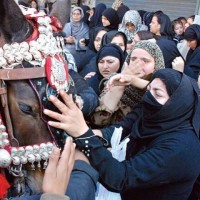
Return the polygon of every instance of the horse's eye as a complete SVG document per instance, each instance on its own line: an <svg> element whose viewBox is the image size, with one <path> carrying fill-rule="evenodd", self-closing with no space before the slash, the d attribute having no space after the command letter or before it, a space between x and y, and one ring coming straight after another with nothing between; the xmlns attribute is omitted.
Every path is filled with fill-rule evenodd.
<svg viewBox="0 0 200 200"><path fill-rule="evenodd" d="M20 107L21 111L27 114L28 114L32 115L33 113L32 107L28 105L24 104L19 104L19 109Z"/></svg>

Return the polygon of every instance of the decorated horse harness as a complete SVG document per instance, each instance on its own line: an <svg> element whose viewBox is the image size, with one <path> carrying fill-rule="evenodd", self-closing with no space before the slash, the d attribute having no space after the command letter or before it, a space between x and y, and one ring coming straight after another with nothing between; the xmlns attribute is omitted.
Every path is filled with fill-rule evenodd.
<svg viewBox="0 0 200 200"><path fill-rule="evenodd" d="M11 174L15 176L20 176L22 165L30 163L33 171L36 165L38 169L42 168L46 169L48 159L53 147L57 144L52 133L52 140L46 143L23 146L19 146L19 141L14 137L8 105L7 98L7 91L5 81L14 80L23 80L41 78L46 77L49 85L57 91L57 94L60 89L68 91L70 86L73 82L68 73L68 68L64 56L63 50L64 46L64 42L62 37L54 37L53 32L62 26L57 22L55 26L55 18L46 16L44 13L29 13L26 9L26 18L34 26L34 31L30 38L21 43L5 44L0 50L0 96L5 118L5 126L1 118L0 121L0 168L8 168ZM29 62L34 67L28 68L23 68L23 61ZM18 167L17 169L12 167L13 165ZM43 167L41 165L41 161L43 161ZM20 65L22 66L20 68L16 67Z"/></svg>

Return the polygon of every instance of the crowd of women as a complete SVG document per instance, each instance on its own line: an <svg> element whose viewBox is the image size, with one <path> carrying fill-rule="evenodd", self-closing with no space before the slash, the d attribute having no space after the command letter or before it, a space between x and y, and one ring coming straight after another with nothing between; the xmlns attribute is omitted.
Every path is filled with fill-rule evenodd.
<svg viewBox="0 0 200 200"><path fill-rule="evenodd" d="M171 21L168 15L161 11L150 12L141 10L139 11L129 8L120 1L115 1L111 8L100 2L93 9L86 6L71 8L70 21L65 24L63 28L66 57L72 70L77 72L84 79L84 83L99 97L95 106L87 106L87 114L81 111L89 103L80 97L78 106L73 102L73 98L62 91L60 92L63 102L54 96L49 97L53 104L59 109L60 113L45 109L43 113L56 120L48 121L49 125L66 131L72 138L77 147L75 153L72 141L67 138L66 147L59 161L60 153L58 149L54 150L44 179L43 188L45 193L40 199L67 199L67 194L71 199L94 200L95 196L97 176L99 176L99 182L109 191L120 193L121 199L148 200L191 200L200 198L200 189L198 178L200 171L200 145L199 141L200 125L200 99L199 95L200 75L200 19L197 15L186 18L181 16L175 20ZM79 177L80 181L85 180L82 189L89 188L89 192L76 191L76 187L71 185L69 180L70 174L76 173L73 169L74 159L83 161L79 165L86 169ZM124 150L126 155L122 162L115 158L110 149L113 136L116 130L122 126L122 134L120 139L124 145L119 147L120 151ZM51 173L57 171L57 177L50 178ZM69 189L73 189L76 196L70 196ZM41 195L29 198L38 199ZM123 143L128 137L130 142ZM65 176L59 175L65 171ZM87 172L87 181L85 178Z"/></svg>

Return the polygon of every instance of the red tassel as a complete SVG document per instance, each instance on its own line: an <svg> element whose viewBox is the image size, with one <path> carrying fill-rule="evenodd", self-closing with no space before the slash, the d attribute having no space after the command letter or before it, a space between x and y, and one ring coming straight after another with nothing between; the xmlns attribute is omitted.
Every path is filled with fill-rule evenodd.
<svg viewBox="0 0 200 200"><path fill-rule="evenodd" d="M10 186L10 185L7 181L5 177L1 174L0 175L0 198L5 198L7 194L7 191Z"/></svg>

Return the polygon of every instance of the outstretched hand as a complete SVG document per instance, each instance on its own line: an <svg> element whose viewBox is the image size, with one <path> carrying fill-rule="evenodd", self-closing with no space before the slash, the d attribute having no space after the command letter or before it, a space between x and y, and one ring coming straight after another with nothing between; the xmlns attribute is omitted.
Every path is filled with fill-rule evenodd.
<svg viewBox="0 0 200 200"><path fill-rule="evenodd" d="M68 184L71 172L74 164L75 154L75 144L73 144L72 139L69 137L67 137L63 152L62 153L60 157L60 149L58 148L54 148L51 154L49 159L49 163L45 172L44 178L43 181L43 192L46 193L51 193L61 195L65 195L65 194Z"/></svg>
<svg viewBox="0 0 200 200"><path fill-rule="evenodd" d="M65 130L67 133L74 137L76 137L80 136L85 133L88 129L88 127L83 116L82 112L77 106L74 102L72 98L72 95L68 95L65 91L61 90L60 92L60 96L61 96L64 102L64 103L60 101L57 97L50 95L49 99L58 109L61 113L60 113L45 109L44 111L44 115L45 114L52 118L56 120L57 121L48 121L48 123L49 125L59 129Z"/></svg>

